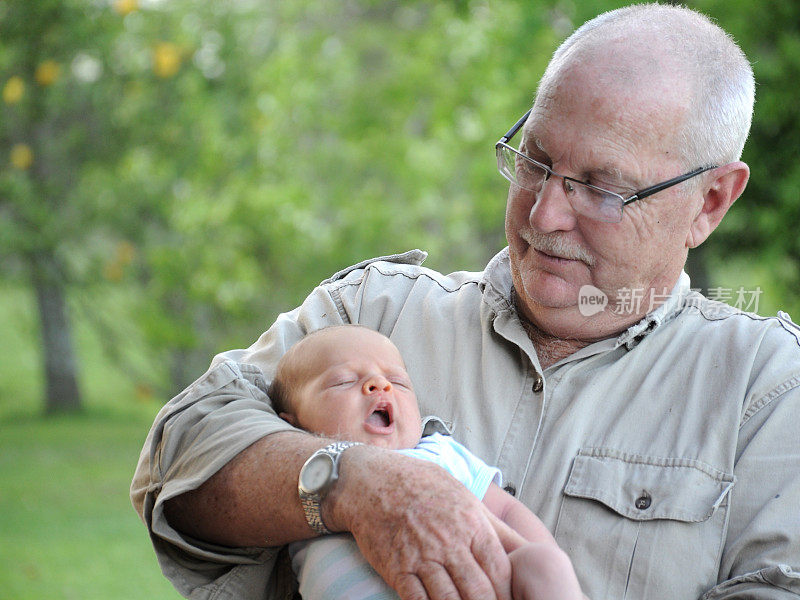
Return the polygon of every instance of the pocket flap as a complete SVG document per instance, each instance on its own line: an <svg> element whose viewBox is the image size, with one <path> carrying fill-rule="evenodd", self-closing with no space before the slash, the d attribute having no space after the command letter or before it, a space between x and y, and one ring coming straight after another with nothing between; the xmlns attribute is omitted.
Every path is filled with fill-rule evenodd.
<svg viewBox="0 0 800 600"><path fill-rule="evenodd" d="M597 500L621 515L634 520L668 519L687 522L699 522L707 520L723 501L735 482L735 478L695 459L644 456L626 453L606 448L590 448L580 450L574 461L565 491L568 496Z"/></svg>

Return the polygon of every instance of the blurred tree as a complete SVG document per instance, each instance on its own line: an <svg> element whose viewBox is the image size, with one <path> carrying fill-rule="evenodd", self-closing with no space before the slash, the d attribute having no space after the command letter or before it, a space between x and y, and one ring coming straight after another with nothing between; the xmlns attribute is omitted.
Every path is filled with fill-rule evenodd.
<svg viewBox="0 0 800 600"><path fill-rule="evenodd" d="M751 178L743 196L728 214L708 251L718 260L741 257L764 266L764 272L770 276L773 293L783 298L782 306L789 310L800 310L800 239L795 230L800 218L800 164L797 160L797 150L800 146L800 115L792 82L800 80L800 3L783 0L766 0L755 7L748 1L698 0L692 5L717 17L720 23L741 44L752 63L757 84L755 114L750 138L745 148L743 159L751 167Z"/></svg>
<svg viewBox="0 0 800 600"><path fill-rule="evenodd" d="M119 150L112 111L106 107L114 101L112 90L87 87L81 79L81 56L83 61L84 79L90 78L87 68L97 60L86 49L101 47L115 31L109 23L96 23L98 11L55 0L43 0L36 2L15 1L0 3L0 73L4 74L2 121L0 127L2 146L11 149L0 167L0 252L4 257L2 268L5 272L22 270L36 293L40 316L46 386L46 407L48 411L73 410L81 406L74 347L67 308L66 291L73 278L69 264L70 248L84 243L95 223L97 211L87 209L92 201L75 195L81 167L88 162L113 160Z"/></svg>
<svg viewBox="0 0 800 600"><path fill-rule="evenodd" d="M141 305L140 322L155 347L172 347L172 385L179 390L205 367L212 352L254 338L277 312L293 305L317 282L339 268L364 258L420 246L430 250L438 268L480 267L503 243L504 185L494 166L492 143L530 102L531 88L560 32L549 26L558 13L527 11L521 2L493 10L481 2L464 3L460 10L448 3L352 2L337 4L307 0L289 4L238 3L225 8L174 1L159 4L158 21L186 62L161 83L155 123L141 122L141 129L148 133L163 195L159 210L170 227L148 235L139 264L150 302ZM508 23L518 23L514 33L526 46L509 44L505 54L494 51L508 34ZM143 21L154 18L155 10L140 15ZM527 85L509 85L516 77Z"/></svg>
<svg viewBox="0 0 800 600"><path fill-rule="evenodd" d="M485 0L375 0L203 3L192 0L0 0L0 148L5 149L0 166L0 275L24 278L38 291L48 379L48 408L76 406L78 395L66 299L96 326L108 355L123 363L130 335L140 335L148 348L145 364L127 371L164 395L182 388L205 368L213 353L251 341L280 311L295 305L319 279L362 258L420 247L431 251L430 266L443 270L480 267L504 244L503 216L507 186L496 171L492 144L529 107L537 82L554 48L580 21L627 2L605 0L589 3L561 0L489 2ZM800 130L781 81L796 72L796 8L776 7L768 33L758 33L747 2L699 0L695 4L733 31L756 62L761 106L749 152L759 152L753 177L744 216L731 219L730 235L739 239L744 228L755 245L766 239L779 255L794 242L769 238L784 223L770 203L792 204L797 174L789 145L774 144L776 132L788 139ZM101 307L123 292L129 319L108 318Z"/></svg>

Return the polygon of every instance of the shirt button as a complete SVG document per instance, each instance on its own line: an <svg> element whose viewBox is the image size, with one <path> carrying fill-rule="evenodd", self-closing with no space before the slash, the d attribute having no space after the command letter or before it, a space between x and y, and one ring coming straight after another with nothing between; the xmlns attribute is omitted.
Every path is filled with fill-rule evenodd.
<svg viewBox="0 0 800 600"><path fill-rule="evenodd" d="M635 507L640 510L646 510L651 506L652 500L651 496L647 492L643 492L641 496L635 500Z"/></svg>
<svg viewBox="0 0 800 600"><path fill-rule="evenodd" d="M532 388L533 392L538 393L542 391L543 387L543 379L541 375L537 373L536 377L532 386Z"/></svg>
<svg viewBox="0 0 800 600"><path fill-rule="evenodd" d="M505 491L511 495L514 496L516 495L516 488L513 484L509 484L504 487Z"/></svg>

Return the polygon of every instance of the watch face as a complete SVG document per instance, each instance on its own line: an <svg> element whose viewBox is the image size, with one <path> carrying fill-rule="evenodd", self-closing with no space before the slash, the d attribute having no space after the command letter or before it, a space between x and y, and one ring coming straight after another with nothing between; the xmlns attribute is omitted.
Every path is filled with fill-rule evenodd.
<svg viewBox="0 0 800 600"><path fill-rule="evenodd" d="M301 487L308 493L314 494L319 492L327 486L331 479L334 468L333 458L326 454L319 454L312 457L303 467L300 474L299 482Z"/></svg>

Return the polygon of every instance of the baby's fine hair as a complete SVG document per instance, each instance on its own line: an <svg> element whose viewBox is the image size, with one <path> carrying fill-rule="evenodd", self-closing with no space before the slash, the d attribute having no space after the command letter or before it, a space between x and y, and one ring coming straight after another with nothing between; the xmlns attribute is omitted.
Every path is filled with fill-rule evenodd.
<svg viewBox="0 0 800 600"><path fill-rule="evenodd" d="M288 349L279 361L277 366L275 375L268 390L268 394L275 412L293 414L292 399L292 394L297 387L302 370L302 347L321 333L335 329L348 328L360 328L378 332L372 329L359 324L343 324L323 327L308 333Z"/></svg>

